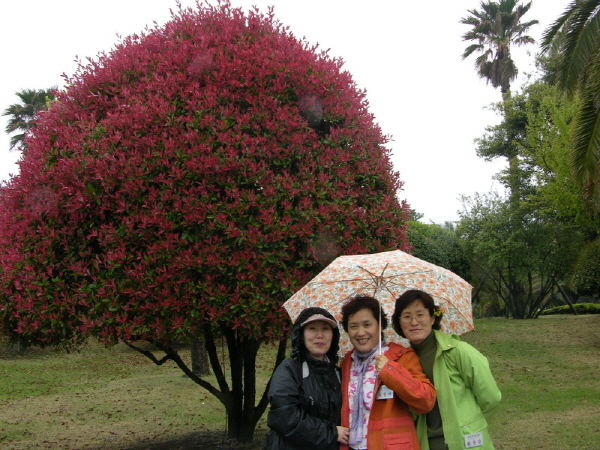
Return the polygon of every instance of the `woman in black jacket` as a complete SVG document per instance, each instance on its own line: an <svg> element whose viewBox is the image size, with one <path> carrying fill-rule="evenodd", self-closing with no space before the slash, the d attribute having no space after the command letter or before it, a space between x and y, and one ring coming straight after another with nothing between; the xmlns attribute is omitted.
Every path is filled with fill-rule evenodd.
<svg viewBox="0 0 600 450"><path fill-rule="evenodd" d="M340 333L336 322L332 315L322 308L310 307L301 312L292 329L292 351L290 357L280 364L273 375L269 390L270 409L268 414L267 423L270 429L266 437L265 450L298 449L331 450L338 449L340 442L347 443L348 429L340 426L342 397L339 370L337 366Z"/></svg>

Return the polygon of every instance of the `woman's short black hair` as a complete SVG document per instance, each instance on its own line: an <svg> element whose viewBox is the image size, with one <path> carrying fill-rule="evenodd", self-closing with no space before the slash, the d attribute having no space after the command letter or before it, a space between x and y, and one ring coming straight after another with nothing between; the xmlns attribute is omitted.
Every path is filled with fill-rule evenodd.
<svg viewBox="0 0 600 450"><path fill-rule="evenodd" d="M348 332L348 325L349 317L355 314L362 309L366 309L370 310L380 326L383 335L383 330L387 327L388 323L387 316L381 307L379 301L372 297L368 296L356 296L345 303L342 307L342 325L345 331ZM379 323L379 318L381 314L381 323Z"/></svg>
<svg viewBox="0 0 600 450"><path fill-rule="evenodd" d="M434 317L434 321L432 328L436 330L440 330L440 323L443 315L440 308L436 305L432 296L424 291L414 289L405 291L396 301L394 312L392 316L392 327L401 337L406 338L400 325L400 319L403 311L415 301L421 301L426 309L428 310L430 315Z"/></svg>

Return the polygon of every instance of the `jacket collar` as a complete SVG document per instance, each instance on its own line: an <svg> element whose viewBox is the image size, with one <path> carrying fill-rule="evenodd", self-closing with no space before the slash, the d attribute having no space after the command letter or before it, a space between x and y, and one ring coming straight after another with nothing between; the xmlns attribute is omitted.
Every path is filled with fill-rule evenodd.
<svg viewBox="0 0 600 450"><path fill-rule="evenodd" d="M458 341L460 341L460 337L456 335L447 334L442 332L438 330L431 330L434 332L438 346L438 351L446 351L456 347Z"/></svg>
<svg viewBox="0 0 600 450"><path fill-rule="evenodd" d="M408 351L408 348L393 342L385 343L385 345L389 347L384 354L391 360L396 360L404 353ZM351 356L354 350L355 349L350 349L346 354L346 355L350 361L352 360Z"/></svg>
<svg viewBox="0 0 600 450"><path fill-rule="evenodd" d="M390 342L386 344L390 347L389 348L385 353L385 357L386 355L390 360L394 361L398 359L401 355L407 351L408 351L408 349L400 345L393 342Z"/></svg>

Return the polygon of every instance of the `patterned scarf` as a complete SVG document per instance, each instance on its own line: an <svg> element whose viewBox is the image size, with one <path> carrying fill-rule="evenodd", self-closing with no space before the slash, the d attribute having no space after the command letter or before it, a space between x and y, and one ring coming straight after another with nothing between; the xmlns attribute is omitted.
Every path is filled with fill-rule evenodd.
<svg viewBox="0 0 600 450"><path fill-rule="evenodd" d="M363 422L365 404L363 397L364 376L369 366L373 361L374 354L378 350L379 346L375 346L372 350L366 353L360 353L355 349L352 355L353 360L352 369L356 371L357 376L356 391L354 395L352 412L350 420L350 429L349 446L352 447L359 445L365 435L364 430L364 420Z"/></svg>

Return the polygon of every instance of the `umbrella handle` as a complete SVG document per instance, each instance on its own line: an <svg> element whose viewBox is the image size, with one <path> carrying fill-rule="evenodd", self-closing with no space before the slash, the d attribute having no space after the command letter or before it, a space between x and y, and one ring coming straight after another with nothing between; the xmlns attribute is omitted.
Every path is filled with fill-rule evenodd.
<svg viewBox="0 0 600 450"><path fill-rule="evenodd" d="M379 355L383 354L382 353L382 332L383 332L381 328L382 312L381 314L382 308L380 303L379 305L379 326L380 330L379 337L380 341L379 342Z"/></svg>

